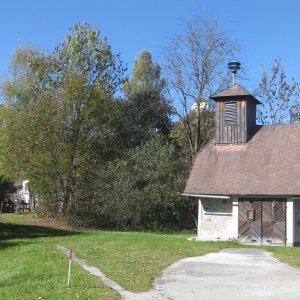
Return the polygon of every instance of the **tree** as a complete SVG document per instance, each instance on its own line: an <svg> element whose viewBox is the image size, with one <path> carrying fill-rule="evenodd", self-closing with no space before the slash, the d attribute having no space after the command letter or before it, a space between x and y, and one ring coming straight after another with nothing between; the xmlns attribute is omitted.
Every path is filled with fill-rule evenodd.
<svg viewBox="0 0 300 300"><path fill-rule="evenodd" d="M263 124L281 124L293 122L297 120L300 108L299 93L299 83L292 77L290 82L288 82L286 73L282 59L275 59L272 65L269 73L263 71L257 94L262 102L262 106L259 106L258 115L258 120Z"/></svg>
<svg viewBox="0 0 300 300"><path fill-rule="evenodd" d="M199 130L199 124L198 122L199 118L199 114L195 108L190 110L190 111L184 119L179 119L174 125L171 132L170 137L174 139L178 144L180 148L182 155L181 159L185 161L185 165L189 171L189 168L193 162L193 156L191 156L191 150L189 141L189 137L192 137L196 135L196 131ZM200 114L201 118L199 144L200 144L199 148L207 144L211 140L214 135L215 123L214 116L214 112L206 107ZM187 135L186 129L187 123L189 130L189 135Z"/></svg>
<svg viewBox="0 0 300 300"><path fill-rule="evenodd" d="M171 115L171 108L164 95L165 89L165 82L161 77L161 69L159 65L153 62L151 54L144 49L139 55L134 64L131 78L124 83L123 90L125 95L124 106L124 114L127 133L126 134L127 144L131 147L137 146L148 140L154 133L159 133L168 136L171 126L170 113Z"/></svg>
<svg viewBox="0 0 300 300"><path fill-rule="evenodd" d="M226 34L220 30L218 23L212 21L207 18L198 17L191 21L187 21L183 23L183 31L171 37L169 46L164 50L166 76L170 99L174 99L173 106L174 111L180 121L184 131L188 145L190 160L192 162L201 147L206 144L212 135L206 133L211 131L211 114L207 114L206 110L202 109L203 103L212 93L225 86L229 78L227 70L224 66L233 56L234 52L238 50L238 45L234 42L227 38ZM193 104L196 106L191 119L190 110Z"/></svg>
<svg viewBox="0 0 300 300"><path fill-rule="evenodd" d="M18 49L13 60L11 77L7 77L2 86L6 109L2 114L1 139L1 172L12 178L28 178L31 183L31 187L38 195L40 207L45 207L53 213L61 213L68 216L76 216L83 206L89 201L98 170L109 161L117 157L121 146L116 128L120 127L116 116L118 105L113 96L122 82L124 69L118 55L114 55L109 44L100 34L99 29L86 24L76 24L52 53L48 54L44 52L28 48Z"/></svg>
<svg viewBox="0 0 300 300"><path fill-rule="evenodd" d="M295 108L295 113L293 115L293 121L298 123L299 121L300 123L300 105L298 104Z"/></svg>
<svg viewBox="0 0 300 300"><path fill-rule="evenodd" d="M181 180L181 174L183 169L179 158L178 151L174 145L158 134L146 142L142 145L129 150L126 156L115 160L109 163L106 169L99 170L98 183L93 199L99 200L95 205L98 209L90 220L96 220L97 224L101 226L109 226L114 228L153 229L158 230L168 228L193 228L194 224L188 207L186 201L182 200L180 195L185 183Z"/></svg>

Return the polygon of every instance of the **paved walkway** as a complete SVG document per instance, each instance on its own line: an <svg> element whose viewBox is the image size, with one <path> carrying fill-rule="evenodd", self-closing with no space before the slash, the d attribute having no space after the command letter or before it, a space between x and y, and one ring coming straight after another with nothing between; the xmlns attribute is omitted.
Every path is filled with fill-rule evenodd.
<svg viewBox="0 0 300 300"><path fill-rule="evenodd" d="M248 249L244 248L240 249L233 248L223 250L217 253L212 253L198 257L187 258L175 263L163 271L162 275L154 280L153 289L147 292L135 294L127 291L115 283L116 287L108 285L119 292L124 299L137 300L157 300L170 299L174 300L225 299L300 299L300 270L289 266L280 262L269 253L265 251L257 249Z"/></svg>
<svg viewBox="0 0 300 300"><path fill-rule="evenodd" d="M84 259L79 259L73 252L72 257L72 261L76 263L82 267L85 270L91 274L97 277L107 286L118 292L123 298L132 299L132 298L135 294L126 290L115 282L107 277L106 276L99 268L91 266L88 265ZM64 253L65 255L69 256L70 250L60 245L57 245L57 249Z"/></svg>

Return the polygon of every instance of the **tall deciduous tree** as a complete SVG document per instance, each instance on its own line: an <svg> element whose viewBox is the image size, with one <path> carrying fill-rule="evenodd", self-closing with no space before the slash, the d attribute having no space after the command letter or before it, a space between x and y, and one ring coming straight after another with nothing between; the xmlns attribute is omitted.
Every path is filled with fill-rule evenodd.
<svg viewBox="0 0 300 300"><path fill-rule="evenodd" d="M282 59L275 59L271 67L270 73L263 71L258 90L258 95L263 104L258 107L258 120L263 124L281 124L293 122L297 120L300 109L300 104L299 95L300 97L299 83L292 77L289 83Z"/></svg>
<svg viewBox="0 0 300 300"><path fill-rule="evenodd" d="M124 83L123 90L125 95L124 106L124 111L127 127L127 141L129 146L137 146L148 140L156 132L166 135L169 133L171 126L170 116L171 112L171 108L164 95L165 91L165 82L161 77L161 69L159 65L153 62L151 54L149 52L144 50L139 55L134 64L131 78Z"/></svg>
<svg viewBox="0 0 300 300"><path fill-rule="evenodd" d="M37 192L40 205L45 205L54 212L60 211L65 214L77 214L89 198L98 170L108 161L117 156L119 147L115 113L118 104L113 100L113 95L122 82L123 67L118 56L113 54L110 46L100 34L99 29L85 24L77 24L70 31L59 46L50 54L28 48L18 49L13 59L11 76L6 79L2 85L2 89L7 109L2 113L1 140L1 171L13 178L28 178L33 189Z"/></svg>
<svg viewBox="0 0 300 300"><path fill-rule="evenodd" d="M174 111L179 119L183 128L189 151L190 160L192 161L201 147L208 142L211 137L207 132L211 132L211 123L212 114L208 114L203 107L203 103L212 93L221 88L228 82L228 73L225 67L226 63L232 59L234 52L238 50L238 46L234 41L230 40L220 28L217 22L212 21L207 18L198 17L193 20L183 23L182 31L171 37L169 46L164 50L165 64L170 99L177 100L173 102ZM194 103L194 108L193 117L191 119L190 110Z"/></svg>

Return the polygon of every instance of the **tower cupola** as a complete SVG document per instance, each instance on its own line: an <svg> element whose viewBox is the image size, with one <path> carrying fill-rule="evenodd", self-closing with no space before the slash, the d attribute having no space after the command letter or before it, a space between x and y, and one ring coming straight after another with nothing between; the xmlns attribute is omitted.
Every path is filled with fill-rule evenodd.
<svg viewBox="0 0 300 300"><path fill-rule="evenodd" d="M232 86L213 95L210 98L216 102L216 114L215 118L216 126L215 140L216 144L235 144L246 143L250 138L256 127L256 105L261 104L256 98L240 85L236 83L236 74L240 66L240 62L233 61L228 64L228 68L232 71L233 82Z"/></svg>

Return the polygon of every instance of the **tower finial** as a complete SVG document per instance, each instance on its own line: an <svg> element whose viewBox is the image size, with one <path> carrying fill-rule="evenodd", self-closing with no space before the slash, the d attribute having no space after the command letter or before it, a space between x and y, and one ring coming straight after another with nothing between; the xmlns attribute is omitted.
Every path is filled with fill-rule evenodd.
<svg viewBox="0 0 300 300"><path fill-rule="evenodd" d="M228 67L232 74L232 78L233 84L234 86L236 79L236 74L239 69L240 69L240 65L242 65L238 62L236 61L232 61L228 63Z"/></svg>

